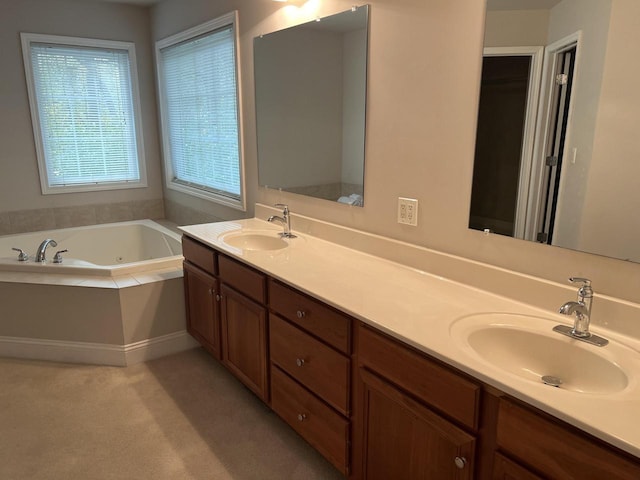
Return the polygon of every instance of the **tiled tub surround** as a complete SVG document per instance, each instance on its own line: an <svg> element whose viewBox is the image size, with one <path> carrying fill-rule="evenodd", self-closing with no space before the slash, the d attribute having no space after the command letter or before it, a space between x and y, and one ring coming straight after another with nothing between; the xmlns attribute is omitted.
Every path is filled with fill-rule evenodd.
<svg viewBox="0 0 640 480"><path fill-rule="evenodd" d="M90 225L145 219L160 219L165 218L163 199L154 199L146 200L64 207L59 207L0 212L0 235L5 235Z"/></svg>
<svg viewBox="0 0 640 480"><path fill-rule="evenodd" d="M575 297L575 289L454 257L392 240L309 219L294 217L293 226L300 238L289 240L287 248L269 251L250 251L229 247L220 238L232 231L257 230L278 232L279 228L258 218L238 221L180 227L185 233L280 280L457 368L505 392L588 432L636 456L640 456L640 432L632 419L640 418L640 392L637 379L640 374L640 354L628 362L630 381L626 389L614 395L586 394L557 389L524 380L481 363L452 340L450 329L455 320L466 315L487 312L502 312L542 317L566 324L572 321L566 316L490 292L494 288L504 295L518 292L518 286L526 285L535 302L545 296L558 305ZM595 301L604 303L602 310L620 313L620 317L603 325L594 320L593 328L595 332L640 353L640 344L637 326L627 326L640 312L640 306L597 295ZM331 242L303 232L315 232L348 245L361 245L364 250L399 256L417 265L432 264L437 275ZM485 284L483 290L442 277L448 270L454 277L471 279L468 283ZM265 218L274 210L258 205L255 214Z"/></svg>
<svg viewBox="0 0 640 480"><path fill-rule="evenodd" d="M184 301L182 280L181 251L165 259L146 260L142 262L118 265L114 268L88 268L82 269L61 265L62 269L55 269L56 265L42 265L40 272L19 271L20 265L16 261L17 269L5 264L5 270L0 270L0 355L26 358L112 365L125 365L193 347L194 343L185 331ZM174 244L179 246L179 235L158 225L158 235L171 236ZM47 258L52 259L54 249L50 247ZM46 232L56 239L55 232ZM146 221L141 224L149 225L155 222ZM85 228L71 230L84 232ZM46 273L54 270L63 273ZM158 243L165 242L160 236ZM58 247L64 247L61 240Z"/></svg>

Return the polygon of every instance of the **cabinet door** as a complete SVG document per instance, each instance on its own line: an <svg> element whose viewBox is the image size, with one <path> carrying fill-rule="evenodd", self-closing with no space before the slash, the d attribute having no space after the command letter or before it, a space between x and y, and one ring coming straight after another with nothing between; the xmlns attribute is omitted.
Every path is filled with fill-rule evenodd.
<svg viewBox="0 0 640 480"><path fill-rule="evenodd" d="M184 262L184 279L187 315L187 331L195 338L211 353L220 360L220 332L219 305L217 300L219 293L217 279L190 264Z"/></svg>
<svg viewBox="0 0 640 480"><path fill-rule="evenodd" d="M371 480L405 479L410 480L430 479L437 480L455 479L464 480L473 478L475 443L474 438L414 400L390 384L361 367L359 371L360 380L361 408L359 413L362 417L358 420L360 439L363 443L361 449L363 478Z"/></svg>
<svg viewBox="0 0 640 480"><path fill-rule="evenodd" d="M229 370L264 401L268 403L266 338L266 308L223 284L221 288L222 296L221 310L222 328L222 360Z"/></svg>
<svg viewBox="0 0 640 480"><path fill-rule="evenodd" d="M499 454L495 454L494 461L494 465L492 479L495 480L541 480L543 479L521 466L511 461L505 457Z"/></svg>

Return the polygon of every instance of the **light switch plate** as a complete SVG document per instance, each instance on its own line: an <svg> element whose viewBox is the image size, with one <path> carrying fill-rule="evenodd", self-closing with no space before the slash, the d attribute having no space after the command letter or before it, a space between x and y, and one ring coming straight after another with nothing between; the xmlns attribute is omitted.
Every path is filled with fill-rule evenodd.
<svg viewBox="0 0 640 480"><path fill-rule="evenodd" d="M399 197L398 200L398 210L397 219L398 223L408 225L417 226L418 220L418 200L409 198Z"/></svg>

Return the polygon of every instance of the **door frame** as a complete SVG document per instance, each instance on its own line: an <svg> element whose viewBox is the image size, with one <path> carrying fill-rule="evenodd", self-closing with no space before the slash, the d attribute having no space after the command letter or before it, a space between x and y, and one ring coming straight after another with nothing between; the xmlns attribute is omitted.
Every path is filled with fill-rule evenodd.
<svg viewBox="0 0 640 480"><path fill-rule="evenodd" d="M545 48L541 78L541 89L534 145L533 158L534 159L528 186L528 200L525 214L526 218L524 236L520 238L536 242L538 233L544 221L541 211L541 207L544 200L542 193L543 182L546 165L546 157L549 141L554 82L557 71L557 56L574 47L576 48L575 64L573 74L573 87L575 92L578 76L580 59L582 31L578 31L550 44ZM564 136L569 139L571 132L574 102L570 99L567 120L567 129ZM566 150L569 143L566 141L563 155L566 159ZM559 185L562 189L562 175ZM561 201L561 197L558 198L558 206Z"/></svg>

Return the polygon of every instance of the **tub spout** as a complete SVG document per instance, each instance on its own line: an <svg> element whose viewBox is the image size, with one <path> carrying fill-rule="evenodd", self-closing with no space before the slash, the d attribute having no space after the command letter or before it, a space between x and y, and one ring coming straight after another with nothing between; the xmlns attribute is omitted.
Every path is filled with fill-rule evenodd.
<svg viewBox="0 0 640 480"><path fill-rule="evenodd" d="M47 247L50 245L54 247L57 247L57 243L55 240L51 239L45 239L40 245L37 250L35 260L36 258L36 262L43 262L47 261L45 256Z"/></svg>

